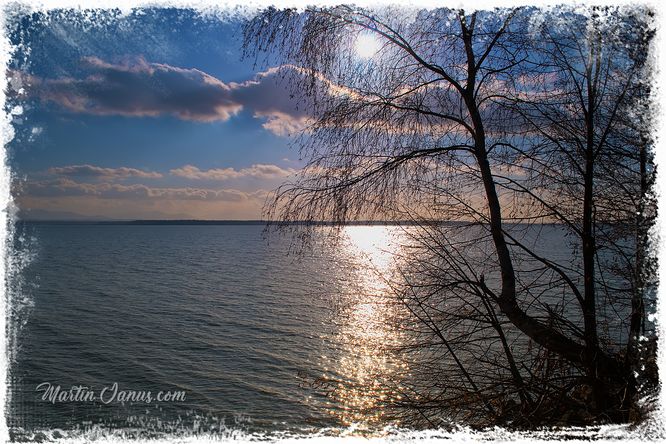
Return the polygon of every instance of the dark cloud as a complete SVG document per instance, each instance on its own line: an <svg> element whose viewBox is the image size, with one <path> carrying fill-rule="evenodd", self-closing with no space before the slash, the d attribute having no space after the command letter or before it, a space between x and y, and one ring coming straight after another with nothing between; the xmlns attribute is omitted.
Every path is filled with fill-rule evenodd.
<svg viewBox="0 0 666 444"><path fill-rule="evenodd" d="M29 94L44 100L54 102L72 112L101 115L148 116L171 115L184 120L205 121L226 120L242 109L242 105L231 99L231 89L227 84L199 70L178 68L164 64L148 63L142 58L136 58L121 64L111 64L94 57L83 58L83 64L90 74L82 79L69 78L51 79L23 76L22 84L27 84Z"/></svg>
<svg viewBox="0 0 666 444"><path fill-rule="evenodd" d="M171 115L183 120L208 122L213 121L225 121L245 108L256 118L265 120L264 127L278 135L284 135L301 129L307 124L309 117L303 105L299 107L286 82L282 81L284 74L298 74L297 68L289 66L274 68L257 74L255 78L241 83L226 83L197 69L176 67L165 64L150 63L141 57L129 59L122 63L109 63L95 57L87 57L81 61L88 74L85 78L70 78L46 79L15 72L12 76L11 84L15 90L23 89L32 97L55 103L72 112L97 115L152 116Z"/></svg>
<svg viewBox="0 0 666 444"><path fill-rule="evenodd" d="M313 104L308 97L294 93L293 87L312 74L292 65L283 65L258 73L251 79L238 83L226 83L200 70L147 62L142 56L129 59L122 63L109 63L95 57L88 57L81 60L88 74L85 78L68 78L46 79L14 73L9 82L14 90L24 89L30 96L55 103L72 112L102 115L151 116L171 115L183 120L208 122L213 121L225 121L242 110L261 120L265 129L281 136L293 134L307 128L313 121L312 114ZM442 134L455 134L461 130L460 125L445 121L435 124L429 120L416 120L401 110L392 110L394 115L376 113L376 108L369 107L367 112L350 113L349 121L339 121L335 125L360 126L378 128L391 132L436 131ZM437 109L457 110L458 102L450 90L436 85L429 85L401 98L401 105ZM321 75L315 74L315 80L320 94L363 102L375 102L378 97L357 92L333 83ZM483 111L489 115L497 114L496 109L492 108Z"/></svg>
<svg viewBox="0 0 666 444"><path fill-rule="evenodd" d="M257 74L255 78L239 84L232 84L232 94L236 101L242 104L253 112L254 117L265 120L264 128L280 136L292 134L305 128L310 122L311 116L308 112L310 104L296 98L292 90L293 85L292 81L304 75L299 68L288 65L282 65Z"/></svg>

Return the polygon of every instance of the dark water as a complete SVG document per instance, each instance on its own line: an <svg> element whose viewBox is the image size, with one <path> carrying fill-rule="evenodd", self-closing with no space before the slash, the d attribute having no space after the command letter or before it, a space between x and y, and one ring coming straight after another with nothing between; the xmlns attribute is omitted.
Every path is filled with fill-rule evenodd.
<svg viewBox="0 0 666 444"><path fill-rule="evenodd" d="M66 430L95 427L171 432L182 430L216 432L229 427L251 431L304 431L362 423L384 424L383 411L375 406L384 389L376 374L398 375L409 370L382 351L391 345L401 345L404 332L386 320L394 317L395 306L380 303L389 291L380 277L392 271L391 251L396 253L405 234L400 227L374 226L346 227L342 234L346 241L333 245L321 245L303 256L289 255L291 239L277 236L265 239L260 225L121 225L25 223L19 226L21 251L33 256L21 274L21 287L14 291L16 346L11 372L9 426L19 432L56 428ZM101 391L107 386L106 401L112 397L114 382L120 391L184 393L185 398L174 401L101 402ZM86 386L97 398L56 403L42 399L41 382L67 390L74 386ZM539 228L539 250L566 262L568 251L561 229ZM331 392L317 382L323 377L339 382Z"/></svg>
<svg viewBox="0 0 666 444"><path fill-rule="evenodd" d="M363 311L362 289L369 289L368 268L373 266L370 256L381 257L373 242L387 236L388 227L349 227L353 242L331 248L321 248L300 258L288 255L290 240L278 237L264 240L261 226L155 226L24 223L19 230L34 257L23 273L23 291L32 301L23 327L18 330L16 360L11 369L11 426L29 430L101 425L116 428L200 428L204 431L234 425L256 431L345 425L345 398L334 402L312 387L312 379L330 371L343 378L353 378L361 361L376 364L370 341L363 340L373 322ZM99 395L102 389L116 382L120 390L161 391L185 391L186 400L181 402L48 402L35 387L46 381L65 390L81 384ZM341 311L358 311L359 317L341 316ZM352 394L348 402L358 402L358 394Z"/></svg>

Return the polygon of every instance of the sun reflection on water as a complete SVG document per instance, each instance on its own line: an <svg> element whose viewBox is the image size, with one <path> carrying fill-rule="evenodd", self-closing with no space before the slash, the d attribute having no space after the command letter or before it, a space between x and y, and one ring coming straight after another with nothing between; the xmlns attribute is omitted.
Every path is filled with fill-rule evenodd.
<svg viewBox="0 0 666 444"><path fill-rule="evenodd" d="M401 333L395 321L398 312L391 295L390 279L395 271L395 255L398 251L398 236L399 228L386 226L351 226L344 229L345 242L340 252L355 270L347 286L344 308L340 314L340 328L337 339L341 349L336 361L331 364L338 378L331 393L335 407L329 411L345 426L353 425L362 429L385 425L387 419L386 409L382 408L385 403L396 398L396 386L400 373L406 371L406 364L400 362L390 350L401 344Z"/></svg>

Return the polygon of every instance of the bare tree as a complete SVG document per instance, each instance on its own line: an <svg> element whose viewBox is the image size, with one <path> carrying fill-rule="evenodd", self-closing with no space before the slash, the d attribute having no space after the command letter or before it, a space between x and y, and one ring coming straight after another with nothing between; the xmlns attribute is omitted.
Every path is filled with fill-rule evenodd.
<svg viewBox="0 0 666 444"><path fill-rule="evenodd" d="M623 353L600 342L598 331L599 281L610 268L601 264L598 241L605 226L621 223L597 210L603 199L599 190L600 172L612 164L629 165L632 158L617 151L634 149L623 143L629 126L618 117L630 108L629 92L644 61L606 52L619 44L607 45L592 16L565 11L559 20L586 29L582 36L534 23L543 13L532 8L469 13L445 9L414 11L393 8L371 11L345 6L298 11L269 9L250 21L245 31L245 47L251 52L277 53L312 120L298 142L309 163L298 180L277 190L266 215L279 226L297 227L303 233L322 220L339 226L355 219L406 220L417 225L412 237L419 250L406 259L402 281L394 284L397 296L416 322L417 341L413 347L440 350L448 359L421 363L434 377L459 374L458 384L431 385L426 398L409 403L425 417L465 400L470 407L478 404L484 416L467 415L466 422L485 425L515 420L517 416L552 419L562 412L555 407L573 399L569 391L588 385L592 390L589 420L620 419L618 393L630 383ZM582 264L577 264L575 251L563 262L542 251L539 231L545 222L557 222L572 232L582 251ZM353 49L358 38L370 35L381 45L370 60L360 59ZM624 187L624 196L646 205L640 190ZM607 13L626 28L621 10ZM603 237L619 245L618 235ZM635 14L635 26L646 26ZM634 305L644 296L636 290ZM633 43L644 49L646 39ZM628 248L637 259L635 243ZM580 307L581 320L571 307ZM611 250L615 256L627 248Z"/></svg>
<svg viewBox="0 0 666 444"><path fill-rule="evenodd" d="M642 312L645 283L640 282L644 266L642 254L649 225L649 206L645 206L652 174L648 169L649 124L639 128L633 123L641 120L635 113L641 96L645 101L646 52L643 44L651 33L634 14L606 15L604 10L592 9L589 16L555 20L540 27L531 59L526 65L528 84L518 90L516 110L534 133L530 150L526 150L530 174L524 183L509 181L509 188L525 193L546 211L557 209L551 215L569 230L583 258L579 277L568 271L569 280L583 280L581 291L571 287L577 294L584 321L584 340L588 351L586 364L599 411L610 403L608 388L594 351L603 348L616 353L623 333L626 337L625 364L631 354L635 357ZM599 305L605 311L613 310L614 334L599 332ZM634 366L628 366L624 376L631 388L620 395L625 398L635 396ZM603 317L609 323L607 312Z"/></svg>

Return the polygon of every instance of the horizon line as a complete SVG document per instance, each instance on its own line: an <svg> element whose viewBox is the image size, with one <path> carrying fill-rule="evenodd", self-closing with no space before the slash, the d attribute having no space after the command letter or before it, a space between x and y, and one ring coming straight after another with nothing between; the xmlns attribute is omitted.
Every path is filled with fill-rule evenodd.
<svg viewBox="0 0 666 444"><path fill-rule="evenodd" d="M278 225L338 225L342 226L351 225L415 225L438 224L458 224L467 223L478 224L478 222L465 221L459 220L425 220L421 221L403 220L364 220L340 222L332 221L270 221L258 219L88 219L41 219L17 218L16 223L69 224L78 224L82 225L86 224L97 225L267 225L271 224ZM535 225L555 225L559 222L542 222ZM504 221L508 224L526 224L526 222L520 222Z"/></svg>

